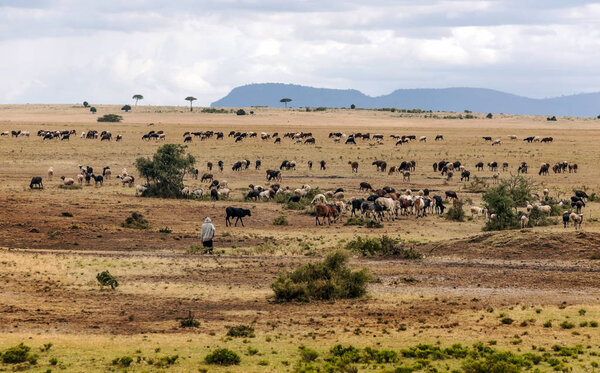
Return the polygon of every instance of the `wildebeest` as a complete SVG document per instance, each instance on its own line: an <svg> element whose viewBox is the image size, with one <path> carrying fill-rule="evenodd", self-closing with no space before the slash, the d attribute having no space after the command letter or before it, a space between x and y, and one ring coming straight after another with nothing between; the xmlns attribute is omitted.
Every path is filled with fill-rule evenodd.
<svg viewBox="0 0 600 373"><path fill-rule="evenodd" d="M37 189L43 189L42 177L36 176L32 178L30 184L30 189L34 189L34 186L37 186Z"/></svg>
<svg viewBox="0 0 600 373"><path fill-rule="evenodd" d="M232 208L231 206L226 208L226 226L230 226L231 224L230 219L232 218L236 218L236 220L234 226L237 226L237 222L240 221L242 225L243 226L244 226L243 219L243 217L247 216L249 217L251 216L251 212L249 209L245 209L233 207Z"/></svg>

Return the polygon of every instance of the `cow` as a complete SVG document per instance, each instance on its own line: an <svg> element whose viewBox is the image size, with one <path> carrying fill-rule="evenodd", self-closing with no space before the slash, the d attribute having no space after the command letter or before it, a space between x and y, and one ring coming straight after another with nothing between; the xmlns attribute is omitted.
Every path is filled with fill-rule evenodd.
<svg viewBox="0 0 600 373"><path fill-rule="evenodd" d="M323 225L323 222L319 222L319 218L327 218L328 222L328 225L331 225L332 217L334 222L335 222L339 213L339 207L332 205L316 205L315 208L316 215L315 216L315 225Z"/></svg>
<svg viewBox="0 0 600 373"><path fill-rule="evenodd" d="M231 224L230 219L232 218L236 218L236 220L234 226L237 226L237 221L241 222L241 223L244 228L243 217L247 216L251 218L251 212L249 209L245 209L233 207L232 208L231 206L226 208L226 226L230 226Z"/></svg>
<svg viewBox="0 0 600 373"><path fill-rule="evenodd" d="M461 174L461 181L470 181L470 171L466 170L463 170Z"/></svg>
<svg viewBox="0 0 600 373"><path fill-rule="evenodd" d="M446 199L451 198L457 200L458 198L456 192L452 191L446 191L445 194Z"/></svg>
<svg viewBox="0 0 600 373"><path fill-rule="evenodd" d="M36 188L37 189L43 189L42 177L36 176L32 178L30 184L30 189L34 189L35 186Z"/></svg>
<svg viewBox="0 0 600 373"><path fill-rule="evenodd" d="M372 191L373 189L373 188L369 183L365 182L361 182L360 185L360 190L363 191L363 190L368 191Z"/></svg>

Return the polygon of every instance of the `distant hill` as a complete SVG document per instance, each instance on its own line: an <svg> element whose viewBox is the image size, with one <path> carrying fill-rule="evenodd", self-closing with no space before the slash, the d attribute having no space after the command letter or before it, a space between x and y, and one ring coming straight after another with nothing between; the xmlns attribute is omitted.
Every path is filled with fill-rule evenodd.
<svg viewBox="0 0 600 373"><path fill-rule="evenodd" d="M463 112L465 110L481 113L500 113L530 115L586 116L595 118L600 112L600 92L542 99L534 99L489 89L475 88L413 89L400 89L389 94L376 97L370 97L357 90L348 90L317 88L290 84L271 83L245 85L235 88L226 96L210 105L214 107L244 107L255 106L284 107L280 100L285 97L293 99L289 106L296 107L348 107L352 104L359 108L374 108L393 107L397 108Z"/></svg>

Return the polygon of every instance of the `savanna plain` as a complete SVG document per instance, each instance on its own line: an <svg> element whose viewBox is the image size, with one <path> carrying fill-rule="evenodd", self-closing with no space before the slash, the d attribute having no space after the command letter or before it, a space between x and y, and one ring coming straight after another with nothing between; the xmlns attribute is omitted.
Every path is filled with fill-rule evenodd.
<svg viewBox="0 0 600 373"><path fill-rule="evenodd" d="M0 136L0 371L26 370L33 372L167 371L224 372L438 372L599 371L600 355L600 277L600 203L587 199L582 228L564 227L560 215L550 217L545 225L500 231L482 231L488 217L471 215L470 206L483 206L483 192L516 175L521 161L530 164L525 176L541 199L545 188L553 200L569 200L575 189L600 194L598 166L600 119L562 117L550 122L547 117L473 114L431 113L338 109L325 110L246 108L253 115L202 112L201 108L138 106L126 114L117 106L97 105L96 115L79 105L1 105L0 131L30 131L30 137ZM406 214L380 223L381 227L345 224L351 215L346 210L333 224L316 225L309 202L295 209L276 201L244 200L249 184L269 186L264 174L267 169L277 170L284 159L297 162L296 170L282 170L281 187L300 188L304 183L322 192L343 188L345 202L371 194L358 189L361 182L369 182L375 189L390 185L400 193L428 189L432 195L454 190L464 205L465 218L458 222L433 213L421 218ZM213 178L227 181L232 194L225 201L202 198L159 199L135 196L135 187L124 186L115 176L125 167L143 185L134 163L138 157L151 157L160 146L170 143L182 144L185 131L224 131L224 140L194 138L185 150L194 156L200 175L206 172L206 162L214 162ZM280 275L311 263L316 264L333 252L346 252L351 270L365 269L370 277L365 296L350 299L281 302L275 298L271 285ZM109 165L114 175L100 186L61 188L61 176L76 178L80 165L100 170ZM432 169L433 162L460 161L471 173L471 180L462 182L457 172L451 180ZM391 239L404 255L394 252L383 255L354 249L358 238L375 242ZM383 159L390 166L413 160L417 165L408 182L400 175L377 171L372 162ZM214 254L201 252L200 228L206 216L211 217L216 228ZM383 134L383 143L360 139L355 146L332 141L329 132ZM261 140L260 133L312 132L316 144L298 144L289 138ZM244 226L225 227L225 207L250 208L253 216L244 218ZM578 172L537 175L541 163L577 162ZM123 136L121 142L83 139L80 134L93 129ZM76 130L69 140L43 140L35 134L40 130ZM136 211L149 222L144 230L125 227L121 224ZM478 172L476 162L509 164L496 181L487 166ZM99 286L96 275L107 270L120 284L114 289ZM96 118L109 112L124 116L121 123L98 123ZM256 132L260 135L238 142L227 136L230 131ZM164 131L165 141L141 140L149 130ZM415 135L417 140L396 146L390 135ZM209 187L189 174L183 183L192 189ZM247 159L253 163L247 170L232 171L233 163ZM43 176L44 189L29 189L32 176ZM552 143L522 141L528 136L553 137ZM358 172L353 174L348 162L359 162ZM494 147L483 136L503 141ZM24 361L10 362L14 355L25 356ZM216 169L218 160L224 161L224 171ZM253 168L256 160L262 160L261 170ZM46 172L51 166L55 172L51 180ZM320 170L319 161L326 161L326 170Z"/></svg>

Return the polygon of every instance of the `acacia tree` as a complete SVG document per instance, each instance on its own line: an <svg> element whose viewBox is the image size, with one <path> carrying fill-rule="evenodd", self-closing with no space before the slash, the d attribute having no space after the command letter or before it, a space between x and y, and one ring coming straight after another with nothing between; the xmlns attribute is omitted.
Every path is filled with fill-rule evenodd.
<svg viewBox="0 0 600 373"><path fill-rule="evenodd" d="M130 105L125 105L120 109L123 111L128 112L130 109L131 111L131 109Z"/></svg>
<svg viewBox="0 0 600 373"><path fill-rule="evenodd" d="M190 111L193 111L192 106L192 102L198 99L196 99L196 98L192 96L189 96L185 98L185 100L190 101Z"/></svg>
<svg viewBox="0 0 600 373"><path fill-rule="evenodd" d="M280 102L285 104L285 108L287 108L287 104L293 100L289 98L282 98L280 101Z"/></svg>
<svg viewBox="0 0 600 373"><path fill-rule="evenodd" d="M158 148L152 159L141 157L136 160L136 167L142 177L145 177L147 182L147 190L142 194L145 196L153 196L167 198L176 198L181 196L181 191L184 187L183 180L186 172L192 171L195 163L195 158L190 154L185 152L186 146L178 144L166 144Z"/></svg>
<svg viewBox="0 0 600 373"><path fill-rule="evenodd" d="M143 100L144 99L143 95L139 94L134 94L136 95L133 95L132 99L136 100L135 101L135 106L137 106L139 100Z"/></svg>

